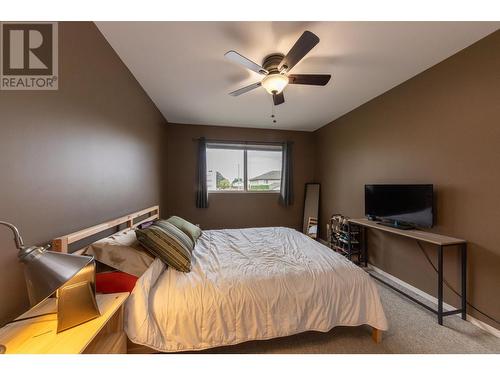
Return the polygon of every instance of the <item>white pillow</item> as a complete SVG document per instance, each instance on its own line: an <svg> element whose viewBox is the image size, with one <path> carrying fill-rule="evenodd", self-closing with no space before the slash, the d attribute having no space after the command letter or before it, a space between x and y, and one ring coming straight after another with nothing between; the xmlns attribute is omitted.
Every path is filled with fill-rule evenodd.
<svg viewBox="0 0 500 375"><path fill-rule="evenodd" d="M146 251L138 241L134 230L126 230L128 231L118 233L95 242L85 248L84 253L89 255L93 255L96 260L111 267L123 272L139 277L147 270L149 266L155 259Z"/></svg>

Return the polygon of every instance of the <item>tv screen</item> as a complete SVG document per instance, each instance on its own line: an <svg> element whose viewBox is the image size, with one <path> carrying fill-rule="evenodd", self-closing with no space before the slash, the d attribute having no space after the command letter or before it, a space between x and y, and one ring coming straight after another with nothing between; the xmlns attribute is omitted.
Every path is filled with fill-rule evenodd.
<svg viewBox="0 0 500 375"><path fill-rule="evenodd" d="M429 184L418 184L416 185L365 185L365 215L369 217L374 217L379 220L384 220L392 222L401 222L411 224L418 227L430 228L433 224L433 185Z"/></svg>

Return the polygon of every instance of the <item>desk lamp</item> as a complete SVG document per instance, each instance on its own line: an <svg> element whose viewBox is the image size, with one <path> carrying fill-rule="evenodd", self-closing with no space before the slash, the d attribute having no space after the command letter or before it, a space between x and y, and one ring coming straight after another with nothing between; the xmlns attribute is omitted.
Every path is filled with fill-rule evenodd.
<svg viewBox="0 0 500 375"><path fill-rule="evenodd" d="M17 228L11 223L0 221L0 225L6 226L12 230L16 247L19 251L18 256L19 261L23 263L29 298L32 307L36 306L55 293L57 298L57 333L88 321L100 316L95 297L95 262L93 257L48 251L50 244L43 247L35 246L25 246ZM5 351L5 347L0 346L0 352Z"/></svg>

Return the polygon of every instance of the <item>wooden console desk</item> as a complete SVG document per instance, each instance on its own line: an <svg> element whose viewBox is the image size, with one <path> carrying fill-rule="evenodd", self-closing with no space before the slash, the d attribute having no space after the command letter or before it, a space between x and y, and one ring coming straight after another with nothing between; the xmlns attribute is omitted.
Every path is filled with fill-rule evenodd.
<svg viewBox="0 0 500 375"><path fill-rule="evenodd" d="M462 239L455 238L417 230L403 230L382 225L378 222L365 219L349 219L349 222L360 226L363 230L362 234L365 264L367 267L368 245L366 230L368 228L378 230L414 239L416 241L429 243L438 246L438 311L390 284L378 277L371 274L370 275L378 280L388 286L437 315L439 324L443 325L443 317L448 315L461 314L462 319L466 320L466 312L467 308L466 295L466 280L467 258L467 241ZM461 253L461 309L443 312L443 249L450 246L458 246Z"/></svg>

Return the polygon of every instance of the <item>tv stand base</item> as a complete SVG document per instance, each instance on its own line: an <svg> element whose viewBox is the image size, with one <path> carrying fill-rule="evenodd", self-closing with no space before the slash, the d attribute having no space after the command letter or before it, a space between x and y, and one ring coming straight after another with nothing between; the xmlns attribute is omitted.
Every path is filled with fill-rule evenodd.
<svg viewBox="0 0 500 375"><path fill-rule="evenodd" d="M378 223L365 219L349 219L349 222L355 224L362 226L362 240L365 263L365 267L367 266L368 252L368 243L367 228L372 228L381 231L387 232L404 237L431 244L437 246L438 258L437 271L438 275L437 296L438 303L437 310L406 293L402 290L386 282L371 272L370 275L403 295L414 302L422 306L437 315L439 325L443 325L443 318L450 315L461 314L462 319L466 321L467 305L467 241L462 239L445 236L433 233L416 230L399 230L402 228L392 226L387 223ZM444 301L444 250L450 247L458 247L460 259L461 285L461 305L459 309L448 311L444 311L443 307Z"/></svg>

